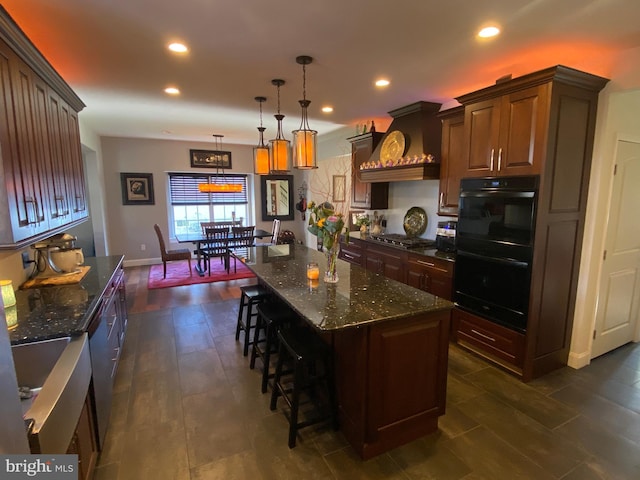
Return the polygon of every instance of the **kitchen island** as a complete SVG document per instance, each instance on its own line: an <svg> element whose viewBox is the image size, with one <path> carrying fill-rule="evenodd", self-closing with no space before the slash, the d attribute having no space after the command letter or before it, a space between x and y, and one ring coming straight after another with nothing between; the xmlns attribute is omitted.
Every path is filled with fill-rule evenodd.
<svg viewBox="0 0 640 480"><path fill-rule="evenodd" d="M338 261L338 284L329 284L321 281L327 261L322 253L299 245L277 245L250 248L247 264L261 282L292 308L307 323L333 345L341 430L360 456L367 459L437 430L438 418L445 410L448 342L451 302L341 260ZM306 279L306 264L315 261L320 265L320 281L313 282Z"/></svg>

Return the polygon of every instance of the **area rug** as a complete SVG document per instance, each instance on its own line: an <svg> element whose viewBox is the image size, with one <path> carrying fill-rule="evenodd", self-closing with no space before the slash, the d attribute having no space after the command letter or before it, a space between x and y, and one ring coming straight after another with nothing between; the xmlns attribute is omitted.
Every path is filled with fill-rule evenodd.
<svg viewBox="0 0 640 480"><path fill-rule="evenodd" d="M199 276L194 267L193 275L189 276L188 262L184 261L167 263L167 272L166 279L163 279L163 264L152 265L149 272L148 283L148 289L154 289L188 285L251 278L255 276L244 264L239 261L237 263L237 272L234 272L234 263L232 259L230 273L226 272L223 266L218 259L214 259L211 263L211 277L206 271L203 277ZM192 260L192 268L196 265Z"/></svg>

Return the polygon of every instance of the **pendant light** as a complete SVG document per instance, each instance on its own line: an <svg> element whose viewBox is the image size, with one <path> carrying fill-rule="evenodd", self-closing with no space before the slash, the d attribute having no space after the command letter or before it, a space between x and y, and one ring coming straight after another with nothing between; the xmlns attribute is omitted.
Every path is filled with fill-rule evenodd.
<svg viewBox="0 0 640 480"><path fill-rule="evenodd" d="M224 167L222 165L223 160L221 147L223 135L213 133L215 149L216 175L212 179L212 183L202 183L198 185L199 191L205 193L234 193L242 191L242 184L230 183L225 181Z"/></svg>
<svg viewBox="0 0 640 480"><path fill-rule="evenodd" d="M275 174L280 174L289 173L290 169L290 142L284 138L282 130L282 121L285 117L280 112L280 87L285 84L285 81L281 79L274 79L271 83L277 87L277 114L273 116L277 119L277 133L276 138L269 141L270 165L270 173Z"/></svg>
<svg viewBox="0 0 640 480"><path fill-rule="evenodd" d="M259 135L259 144L253 149L254 165L254 173L257 175L268 175L270 172L269 148L264 143L264 132L267 128L263 127L262 116L262 103L266 101L266 97L259 96L254 98L260 104L260 126L258 127Z"/></svg>
<svg viewBox="0 0 640 480"><path fill-rule="evenodd" d="M317 168L317 131L310 129L308 122L308 107L311 102L306 99L306 65L311 64L313 60L311 56L297 56L296 62L302 65L303 73L303 99L299 101L302 111L301 125L299 129L293 131L293 164L296 169L313 169Z"/></svg>

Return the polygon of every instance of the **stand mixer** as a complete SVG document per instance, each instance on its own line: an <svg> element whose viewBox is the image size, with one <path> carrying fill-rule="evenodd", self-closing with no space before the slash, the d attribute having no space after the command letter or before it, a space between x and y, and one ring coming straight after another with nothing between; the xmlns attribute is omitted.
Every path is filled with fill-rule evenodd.
<svg viewBox="0 0 640 480"><path fill-rule="evenodd" d="M35 251L34 258L37 273L35 274L40 278L74 274L81 270L77 267L84 262L84 259L81 248L76 248L75 244L77 237L65 233L61 233L53 236L45 240L35 243L32 247Z"/></svg>

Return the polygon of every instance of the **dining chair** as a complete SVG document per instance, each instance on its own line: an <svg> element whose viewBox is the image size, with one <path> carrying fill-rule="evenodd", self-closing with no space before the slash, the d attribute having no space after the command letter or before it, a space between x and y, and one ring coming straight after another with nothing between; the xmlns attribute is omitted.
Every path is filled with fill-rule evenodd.
<svg viewBox="0 0 640 480"><path fill-rule="evenodd" d="M163 278L166 278L166 271L167 267L166 265L168 261L188 260L190 276L192 276L191 259L192 255L190 250L186 248L170 250L166 250L164 238L162 233L158 224L154 224L154 228L158 238L163 266Z"/></svg>
<svg viewBox="0 0 640 480"><path fill-rule="evenodd" d="M202 230L202 234L205 235L206 235L206 228L213 228L218 226L215 221L211 221L209 222L200 222L200 225Z"/></svg>
<svg viewBox="0 0 640 480"><path fill-rule="evenodd" d="M204 232L205 234L206 240L203 247L201 247L200 254L204 257L210 277L211 274L211 258L220 257L223 262L224 262L225 270L229 271L228 249L229 233L228 227L207 227Z"/></svg>
<svg viewBox="0 0 640 480"><path fill-rule="evenodd" d="M245 250L254 245L254 236L255 226L248 226L246 227L232 227L231 231L232 233L232 241L230 245L234 251L239 250L245 249ZM234 255L234 273L237 272L237 259Z"/></svg>

